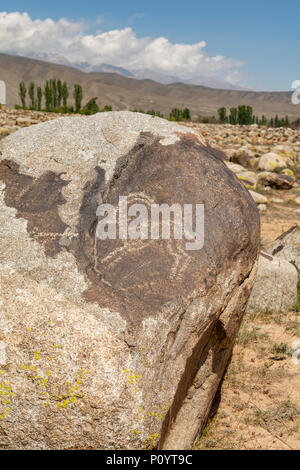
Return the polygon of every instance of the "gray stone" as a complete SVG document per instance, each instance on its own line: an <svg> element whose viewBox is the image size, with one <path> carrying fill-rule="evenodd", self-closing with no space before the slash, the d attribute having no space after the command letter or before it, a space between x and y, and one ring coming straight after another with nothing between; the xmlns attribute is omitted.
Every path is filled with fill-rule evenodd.
<svg viewBox="0 0 300 470"><path fill-rule="evenodd" d="M270 246L267 251L271 254L281 259L283 259L293 264L297 269L300 273L300 230L299 226L295 225L276 239Z"/></svg>
<svg viewBox="0 0 300 470"><path fill-rule="evenodd" d="M266 204L268 203L268 199L264 196L258 193L251 190L249 190L249 192L251 195L256 204Z"/></svg>
<svg viewBox="0 0 300 470"><path fill-rule="evenodd" d="M259 204L258 207L259 212L265 212L267 209L267 205L265 204Z"/></svg>
<svg viewBox="0 0 300 470"><path fill-rule="evenodd" d="M247 307L247 313L263 311L282 313L288 313L295 305L297 301L297 292L298 274L296 269L292 264L285 260L265 253L261 253L259 258L257 274L254 285Z"/></svg>
<svg viewBox="0 0 300 470"><path fill-rule="evenodd" d="M286 168L290 162L292 164L290 161L282 156L278 155L274 153L270 152L270 153L264 155L260 157L258 165L258 169L261 170L269 171L273 171L278 168Z"/></svg>
<svg viewBox="0 0 300 470"><path fill-rule="evenodd" d="M247 190L227 168L219 154L205 144L205 140L191 129L158 118L131 112L110 112L88 117L61 118L18 131L0 142L0 304L0 334L7 347L6 353L8 365L0 379L9 382L13 395L1 423L0 448L11 449L188 449L205 424L214 397L230 356L254 280L259 243L259 213ZM205 204L204 248L187 252L185 240L100 240L96 237L98 205L103 202L117 206L120 195L127 196L130 203L156 204Z"/></svg>

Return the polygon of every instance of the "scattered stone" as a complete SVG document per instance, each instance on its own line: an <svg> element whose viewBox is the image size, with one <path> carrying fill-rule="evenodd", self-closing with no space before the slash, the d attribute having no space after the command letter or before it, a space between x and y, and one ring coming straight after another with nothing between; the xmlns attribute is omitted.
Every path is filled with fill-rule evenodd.
<svg viewBox="0 0 300 470"><path fill-rule="evenodd" d="M0 139L5 137L9 135L10 133L9 129L1 127L0 128Z"/></svg>
<svg viewBox="0 0 300 470"><path fill-rule="evenodd" d="M32 125L37 124L40 122L37 120L25 117L18 117L16 121L17 125L21 126L22 127L28 126Z"/></svg>
<svg viewBox="0 0 300 470"><path fill-rule="evenodd" d="M250 313L262 311L265 312L288 313L295 305L297 301L297 295L298 273L296 269L292 264L285 260L265 253L261 253L259 259L257 273L254 286L247 306L247 312Z"/></svg>
<svg viewBox="0 0 300 470"><path fill-rule="evenodd" d="M285 158L274 153L269 153L265 155L264 155L259 159L258 168L259 170L272 171L276 170L278 168L285 168L288 166L288 162Z"/></svg>
<svg viewBox="0 0 300 470"><path fill-rule="evenodd" d="M249 190L249 192L251 195L256 204L266 204L268 203L268 199L264 196L258 193L251 190Z"/></svg>
<svg viewBox="0 0 300 470"><path fill-rule="evenodd" d="M262 172L257 175L258 182L263 185L265 185L269 186L273 189L291 189L294 185L294 178L288 175L274 173L268 172Z"/></svg>
<svg viewBox="0 0 300 470"><path fill-rule="evenodd" d="M255 163L255 157L253 154L254 152L247 151L245 150L244 150L236 152L232 157L231 160L232 163L238 164L244 167L245 168L253 168Z"/></svg>
<svg viewBox="0 0 300 470"><path fill-rule="evenodd" d="M291 147L287 145L277 145L273 150L273 152L288 159L288 160L292 162L291 164L295 164L297 160L297 157L295 153Z"/></svg>
<svg viewBox="0 0 300 470"><path fill-rule="evenodd" d="M253 172L249 171L244 171L240 173L236 173L237 177L242 181L247 188L251 189L256 190L257 182L257 174Z"/></svg>
<svg viewBox="0 0 300 470"><path fill-rule="evenodd" d="M296 178L293 171L290 169L285 169L281 171L281 174L287 175L291 177L295 183L296 179Z"/></svg>
<svg viewBox="0 0 300 470"><path fill-rule="evenodd" d="M245 172L245 168L242 166L238 164L227 161L225 163L228 168L234 173L241 173Z"/></svg>
<svg viewBox="0 0 300 470"><path fill-rule="evenodd" d="M265 204L259 204L258 207L259 212L265 212L267 209L267 205Z"/></svg>
<svg viewBox="0 0 300 470"><path fill-rule="evenodd" d="M271 199L271 202L278 204L280 204L284 203L284 200L280 198L275 197Z"/></svg>

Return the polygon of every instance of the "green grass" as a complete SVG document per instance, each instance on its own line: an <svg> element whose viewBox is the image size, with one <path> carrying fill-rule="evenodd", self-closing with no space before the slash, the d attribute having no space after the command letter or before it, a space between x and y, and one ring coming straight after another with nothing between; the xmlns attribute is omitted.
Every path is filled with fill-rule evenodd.
<svg viewBox="0 0 300 470"><path fill-rule="evenodd" d="M292 421L299 415L300 411L298 406L290 401L285 401L280 404L275 408L267 410L255 410L255 416L254 423L258 425L262 425L264 423L272 422L280 420L283 421Z"/></svg>
<svg viewBox="0 0 300 470"><path fill-rule="evenodd" d="M274 343L271 349L271 353L276 354L282 354L290 356L292 356L293 352L293 350L289 347L287 343L283 343L283 342L281 343Z"/></svg>
<svg viewBox="0 0 300 470"><path fill-rule="evenodd" d="M300 312L300 281L299 279L297 291L298 295L297 298L297 302L293 309L293 311L298 312Z"/></svg>
<svg viewBox="0 0 300 470"><path fill-rule="evenodd" d="M259 340L263 340L267 339L268 335L265 333L259 333L260 327L253 326L251 330L245 329L241 330L239 333L237 341L240 345L244 347L247 345L252 342L256 342Z"/></svg>

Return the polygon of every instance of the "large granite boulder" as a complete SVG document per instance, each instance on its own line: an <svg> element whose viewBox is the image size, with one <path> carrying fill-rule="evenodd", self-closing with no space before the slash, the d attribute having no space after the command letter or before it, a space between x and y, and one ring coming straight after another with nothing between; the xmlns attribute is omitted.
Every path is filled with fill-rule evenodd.
<svg viewBox="0 0 300 470"><path fill-rule="evenodd" d="M247 190L201 137L192 130L158 118L129 112L110 112L88 117L63 118L23 129L3 140L0 147L0 350L0 447L8 449L182 449L191 445L203 426L232 350L254 280L259 242L259 216L255 204ZM190 250L185 239L98 239L102 219L97 209L100 203L109 203L117 209L120 196L127 197L128 205L138 203L149 209L154 204L204 205L204 243Z"/></svg>

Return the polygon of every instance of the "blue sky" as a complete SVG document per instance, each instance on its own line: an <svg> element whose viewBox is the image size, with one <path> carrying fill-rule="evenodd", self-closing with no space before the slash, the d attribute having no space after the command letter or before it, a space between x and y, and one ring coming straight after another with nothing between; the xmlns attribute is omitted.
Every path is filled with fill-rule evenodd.
<svg viewBox="0 0 300 470"><path fill-rule="evenodd" d="M163 73L175 74L190 78L196 74L210 75L220 79L235 81L249 88L271 90L290 90L292 80L300 79L300 0L261 0L241 1L243 0L203 1L188 0L188 2L163 0L141 1L132 0L124 1L63 1L53 0L49 2L33 1L16 1L4 2L0 0L0 12L27 12L32 23L22 19L22 30L24 22L24 39L29 29L36 40L36 44L24 41L21 35L17 39L9 37L11 28L7 25L12 17L5 17L4 27L0 24L0 51L30 55L35 46L41 55L44 47L47 53L57 53L61 48L58 42L49 43L38 36L46 18L50 18L56 22L65 17L69 22L63 27L70 30L69 23L74 26L75 46L70 45L68 50L63 50L62 55L72 62L82 61L86 53L88 61L92 61L95 52L95 65L100 61L105 60L124 67L127 63L133 68L150 66ZM113 30L123 32L114 36L114 48L109 48L109 36L94 37ZM206 45L183 49L176 46L182 44L189 45L198 44L205 41ZM49 37L60 36L53 24L48 32ZM126 57L126 52L118 41L131 50L131 56ZM63 32L61 41L68 42L71 32L66 39ZM169 41L155 41L162 37ZM117 50L115 56L110 49ZM35 20L43 20L38 25ZM99 52L103 48L103 57ZM3 32L6 26L6 36ZM205 57L199 58L202 53ZM220 56L224 58L214 59Z"/></svg>

